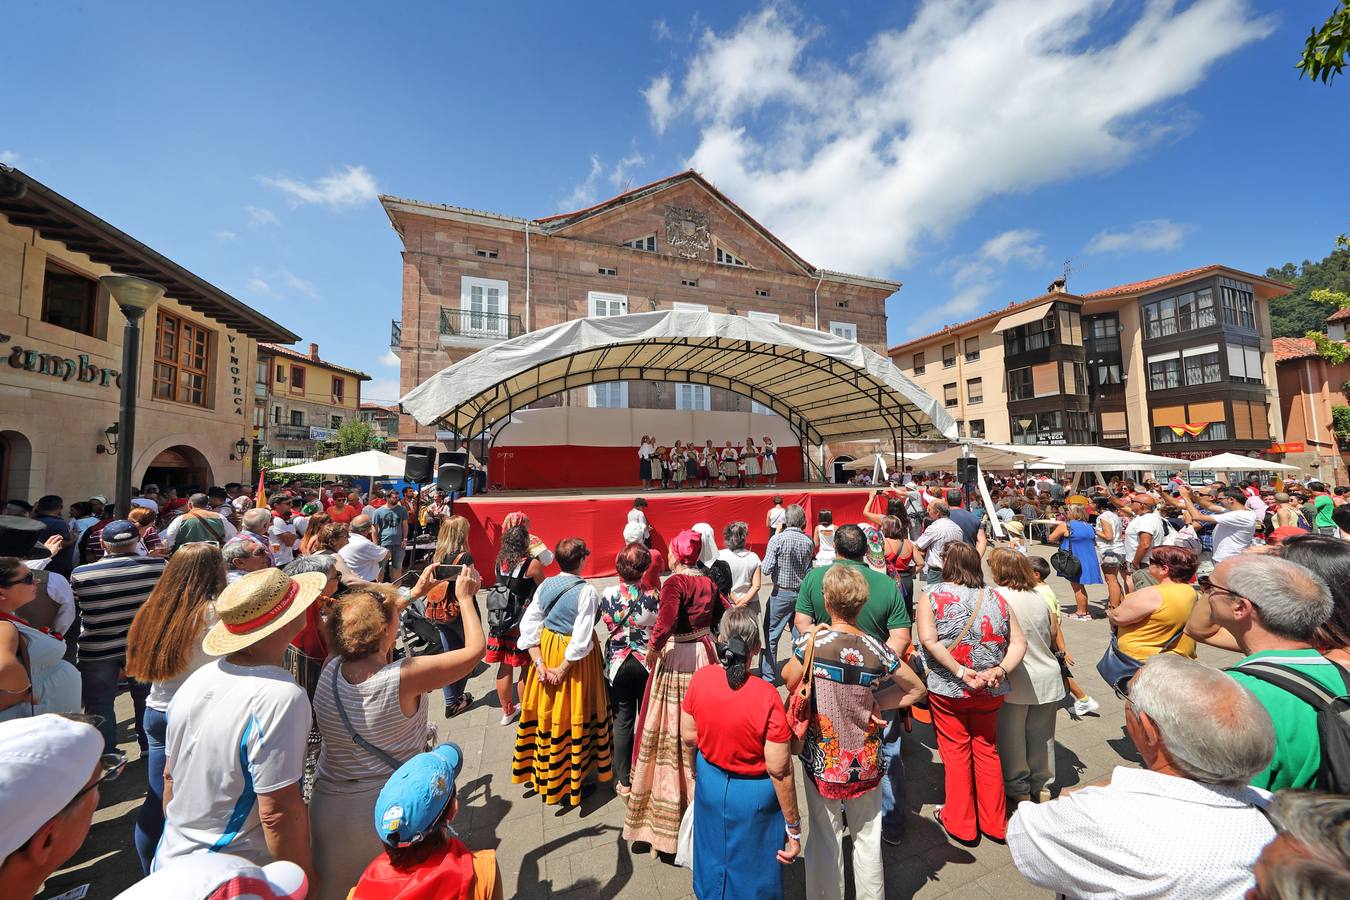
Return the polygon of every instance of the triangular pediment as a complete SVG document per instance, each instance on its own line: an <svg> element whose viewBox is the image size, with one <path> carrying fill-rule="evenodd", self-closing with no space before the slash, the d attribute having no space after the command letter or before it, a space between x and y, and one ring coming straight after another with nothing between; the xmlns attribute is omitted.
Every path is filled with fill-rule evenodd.
<svg viewBox="0 0 1350 900"><path fill-rule="evenodd" d="M697 173L690 171L621 194L585 209L537 220L551 235L605 243L705 263L814 276L815 269Z"/></svg>

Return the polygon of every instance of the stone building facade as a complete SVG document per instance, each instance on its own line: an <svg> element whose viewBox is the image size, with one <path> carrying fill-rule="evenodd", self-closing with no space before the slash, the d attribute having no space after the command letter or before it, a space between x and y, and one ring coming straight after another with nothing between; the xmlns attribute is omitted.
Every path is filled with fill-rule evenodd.
<svg viewBox="0 0 1350 900"><path fill-rule="evenodd" d="M370 375L320 359L318 344L310 343L308 353L275 344L263 343L258 347L258 363L255 369L255 393L260 399L254 415L255 438L273 453L270 465L296 464L313 458L317 448L345 423L359 417L361 382L370 380Z"/></svg>

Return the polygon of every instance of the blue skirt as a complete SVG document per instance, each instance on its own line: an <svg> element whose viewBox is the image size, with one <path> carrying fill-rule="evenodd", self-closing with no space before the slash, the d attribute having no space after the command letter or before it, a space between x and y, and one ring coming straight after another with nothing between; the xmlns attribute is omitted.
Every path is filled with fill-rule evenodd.
<svg viewBox="0 0 1350 900"><path fill-rule="evenodd" d="M771 780L767 775L755 777L731 774L708 762L699 754L696 758L696 776L694 796L694 854L693 887L697 900L757 900L783 897L782 873L784 867L777 861L776 852L783 849L786 825Z"/></svg>
<svg viewBox="0 0 1350 900"><path fill-rule="evenodd" d="M1069 534L1061 544L1080 561L1083 570L1077 583L1084 585L1104 584L1100 564L1095 545L1095 531L1084 522L1073 521L1069 523Z"/></svg>

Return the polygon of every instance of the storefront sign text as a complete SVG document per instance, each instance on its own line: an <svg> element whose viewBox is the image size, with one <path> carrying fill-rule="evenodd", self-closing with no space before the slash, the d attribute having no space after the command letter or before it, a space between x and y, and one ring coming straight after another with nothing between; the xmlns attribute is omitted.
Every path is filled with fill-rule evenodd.
<svg viewBox="0 0 1350 900"><path fill-rule="evenodd" d="M243 393L241 377L241 368L236 335L227 333L229 370L231 381L233 410L237 416L243 417L245 403Z"/></svg>
<svg viewBox="0 0 1350 900"><path fill-rule="evenodd" d="M83 383L95 384L101 387L113 386L121 388L120 373L116 370L91 364L87 354L80 354L74 359L54 354L45 353L15 345L8 355L9 367L48 375L67 382L73 379ZM8 344L12 336L0 333L0 344Z"/></svg>

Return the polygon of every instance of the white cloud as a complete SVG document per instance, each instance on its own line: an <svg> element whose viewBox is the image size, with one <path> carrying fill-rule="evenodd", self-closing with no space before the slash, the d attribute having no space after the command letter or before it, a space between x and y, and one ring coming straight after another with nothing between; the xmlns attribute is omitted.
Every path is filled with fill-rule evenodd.
<svg viewBox="0 0 1350 900"><path fill-rule="evenodd" d="M213 236L218 240L223 241L235 241L238 237L237 233L229 230L220 230L215 232Z"/></svg>
<svg viewBox="0 0 1350 900"><path fill-rule="evenodd" d="M379 361L382 365L395 368L399 367L401 363L400 359L396 353L392 350L388 350L380 357Z"/></svg>
<svg viewBox="0 0 1350 900"><path fill-rule="evenodd" d="M317 298L318 292L312 284L296 275L287 269L281 268L278 273L284 284L293 291L304 295L311 298Z"/></svg>
<svg viewBox="0 0 1350 900"><path fill-rule="evenodd" d="M21 156L18 152L10 150L0 151L0 163L12 167L16 167L20 164Z"/></svg>
<svg viewBox="0 0 1350 900"><path fill-rule="evenodd" d="M283 192L291 205L318 204L334 209L357 206L378 197L378 189L374 178L365 167L348 165L310 183L283 177L259 176L262 182Z"/></svg>
<svg viewBox="0 0 1350 900"><path fill-rule="evenodd" d="M370 381L362 384L361 389L361 402L377 402L389 404L397 403L401 396L401 392L398 377L391 378L374 378Z"/></svg>
<svg viewBox="0 0 1350 900"><path fill-rule="evenodd" d="M1214 63L1272 31L1272 20L1253 15L1246 0L1198 0L1182 8L1169 0L1150 1L1137 13L1110 11L1111 26L1126 28L1114 41L1093 32L1109 14L1105 0L989 0L977 4L925 0L906 29L881 32L839 67L816 61L809 53L814 30L773 6L747 17L724 34L706 30L678 76L661 75L644 92L654 128L661 131L683 116L701 130L688 161L808 258L830 268L881 273L909 264L924 239L942 235L989 199L1120 167L1184 123L1186 112L1175 112L1175 101L1200 84Z"/></svg>
<svg viewBox="0 0 1350 900"><path fill-rule="evenodd" d="M262 268L255 267L245 284L248 291L255 294L275 297L287 294L300 294L311 299L319 297L315 286L284 267L265 272Z"/></svg>
<svg viewBox="0 0 1350 900"><path fill-rule="evenodd" d="M272 286L260 276L255 274L246 281L246 287L251 293L262 295L272 295L274 292Z"/></svg>
<svg viewBox="0 0 1350 900"><path fill-rule="evenodd" d="M1165 219L1152 219L1136 223L1131 229L1123 231L1104 230L1095 235L1084 249L1089 254L1133 252L1168 251L1177 249L1181 246L1188 226Z"/></svg>
<svg viewBox="0 0 1350 900"><path fill-rule="evenodd" d="M673 39L673 34L666 20L663 18L656 20L653 24L653 31L657 40L662 41L668 41Z"/></svg>
<svg viewBox="0 0 1350 900"><path fill-rule="evenodd" d="M280 221L279 217L269 209L251 205L247 205L245 209L250 227L258 227L279 225Z"/></svg>
<svg viewBox="0 0 1350 900"><path fill-rule="evenodd" d="M620 191L627 190L630 185L633 172L645 165L646 159L642 154L634 152L620 160L614 167L609 176L610 183Z"/></svg>
<svg viewBox="0 0 1350 900"><path fill-rule="evenodd" d="M936 307L918 314L907 321L908 331L914 333L963 319L983 308L998 287L1001 274L1009 265L1017 264L1025 268L1034 268L1044 264L1046 247L1039 241L1039 232L1028 228L1019 228L1005 231L988 239L974 253L947 260L939 270L951 273L950 285L952 293L949 299Z"/></svg>
<svg viewBox="0 0 1350 900"><path fill-rule="evenodd" d="M603 163L598 155L593 154L590 158L590 168L586 177L574 187L570 194L560 201L559 207L560 211L570 211L587 207L592 205L596 202L598 185L604 170Z"/></svg>
<svg viewBox="0 0 1350 900"><path fill-rule="evenodd" d="M672 80L668 75L664 74L653 79L650 84L642 93L647 103L651 116L653 127L658 134L664 131L677 112L671 98Z"/></svg>

